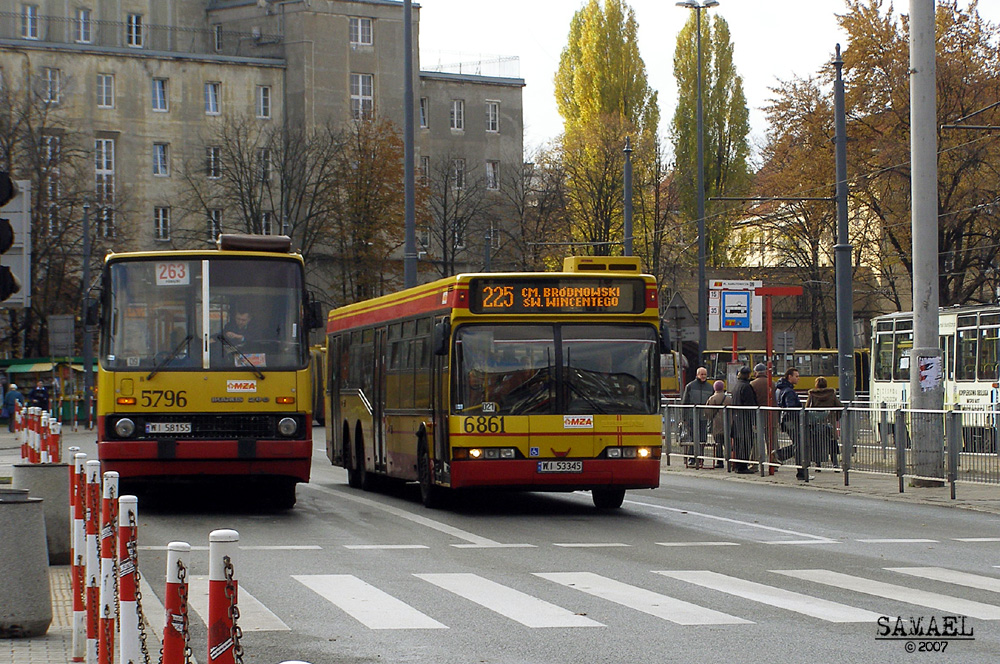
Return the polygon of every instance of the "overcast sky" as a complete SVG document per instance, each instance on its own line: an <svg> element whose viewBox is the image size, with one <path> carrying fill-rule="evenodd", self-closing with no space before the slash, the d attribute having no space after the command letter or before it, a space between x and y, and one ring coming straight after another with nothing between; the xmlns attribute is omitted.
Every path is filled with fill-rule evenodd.
<svg viewBox="0 0 1000 664"><path fill-rule="evenodd" d="M544 143L560 133L562 124L555 104L553 80L562 49L566 45L571 18L586 0L414 0L420 7L420 66L426 69L438 64L501 56L519 56L519 71L512 73L526 80L523 92L526 149ZM751 142L762 144L766 125L762 109L777 81L810 76L832 59L836 44L848 45L835 16L845 11L844 0L720 0L720 6L703 11L703 20L710 12L725 16L733 37L735 66L742 77L751 113ZM676 6L675 0L630 0L639 26L639 45L651 88L658 90L661 110L660 134L665 136L674 112L676 89L673 74L673 54L677 35L692 10ZM980 0L980 15L995 23L1000 23L1000 0ZM894 0L896 9L909 12L909 0Z"/></svg>

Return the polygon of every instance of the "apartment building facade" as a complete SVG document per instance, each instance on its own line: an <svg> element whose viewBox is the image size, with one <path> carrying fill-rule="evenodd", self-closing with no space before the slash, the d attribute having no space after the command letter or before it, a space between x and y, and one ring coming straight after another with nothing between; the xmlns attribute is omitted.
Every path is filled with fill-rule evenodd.
<svg viewBox="0 0 1000 664"><path fill-rule="evenodd" d="M51 134L92 154L93 191L91 214L98 233L118 250L202 246L221 232L246 231L245 215L224 205L197 212L189 202L199 182L220 177L219 131L236 116L253 131L332 124L347 126L359 118L386 118L403 130L403 2L381 0L0 0L0 72L4 88L31 88L61 121ZM414 73L417 171L439 157L481 174L485 197L493 197L489 224L507 223L499 191L500 173L520 168L523 131L520 78L418 71ZM257 232L278 234L295 230L279 212L267 210L253 227ZM480 269L484 240L474 238L463 249L462 268ZM438 254L430 232L417 228L428 261ZM414 62L419 63L419 5L413 5ZM454 110L460 106L464 110L463 125L456 127ZM260 154L265 178L267 154ZM390 258L401 263L402 251Z"/></svg>

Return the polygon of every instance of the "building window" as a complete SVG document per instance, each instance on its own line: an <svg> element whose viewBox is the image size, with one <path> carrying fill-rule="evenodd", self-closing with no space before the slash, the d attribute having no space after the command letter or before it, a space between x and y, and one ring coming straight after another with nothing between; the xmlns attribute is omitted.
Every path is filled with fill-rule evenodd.
<svg viewBox="0 0 1000 664"><path fill-rule="evenodd" d="M159 112L167 112L169 107L168 104L168 80L161 78L154 78L152 81L152 110Z"/></svg>
<svg viewBox="0 0 1000 664"><path fill-rule="evenodd" d="M429 98L425 97L421 97L419 103L419 126L426 129L429 125Z"/></svg>
<svg viewBox="0 0 1000 664"><path fill-rule="evenodd" d="M223 49L223 29L221 25L214 25L214 47L217 52L221 52Z"/></svg>
<svg viewBox="0 0 1000 664"><path fill-rule="evenodd" d="M499 101L486 101L486 131L489 132L495 133L499 132Z"/></svg>
<svg viewBox="0 0 1000 664"><path fill-rule="evenodd" d="M158 241L170 241L170 207L154 207L154 239Z"/></svg>
<svg viewBox="0 0 1000 664"><path fill-rule="evenodd" d="M272 222L273 218L272 212L268 211L263 211L261 214L261 221L260 225L262 234L267 235L273 234Z"/></svg>
<svg viewBox="0 0 1000 664"><path fill-rule="evenodd" d="M215 146L206 147L206 172L209 179L216 179L221 177L221 147Z"/></svg>
<svg viewBox="0 0 1000 664"><path fill-rule="evenodd" d="M220 104L221 82L209 82L205 84L205 113L211 115L216 115L220 114Z"/></svg>
<svg viewBox="0 0 1000 664"><path fill-rule="evenodd" d="M351 74L350 85L352 117L356 120L367 119L372 118L374 105L373 94L373 75L369 74Z"/></svg>
<svg viewBox="0 0 1000 664"><path fill-rule="evenodd" d="M452 182L455 189L464 189L465 185L465 159L452 159Z"/></svg>
<svg viewBox="0 0 1000 664"><path fill-rule="evenodd" d="M22 5L21 20L21 38L35 40L39 39L39 18L37 5Z"/></svg>
<svg viewBox="0 0 1000 664"><path fill-rule="evenodd" d="M256 91L256 113L257 117L266 119L271 117L271 86L257 86Z"/></svg>
<svg viewBox="0 0 1000 664"><path fill-rule="evenodd" d="M153 143L153 176L169 176L168 149L168 144L162 143Z"/></svg>
<svg viewBox="0 0 1000 664"><path fill-rule="evenodd" d="M43 71L44 82L45 86L44 99L46 103L58 104L60 100L60 70L56 68L51 68L45 67Z"/></svg>
<svg viewBox="0 0 1000 664"><path fill-rule="evenodd" d="M113 139L95 139L95 202L97 209L97 232L100 237L111 238L115 236L114 204L115 200L115 145Z"/></svg>
<svg viewBox="0 0 1000 664"><path fill-rule="evenodd" d="M464 249L466 245L465 237L466 233L466 225L463 218L456 218L453 222L452 228L453 244L453 249L458 250Z"/></svg>
<svg viewBox="0 0 1000 664"><path fill-rule="evenodd" d="M429 183L431 172L431 161L430 156L421 156L420 161L420 170L422 181L425 185Z"/></svg>
<svg viewBox="0 0 1000 664"><path fill-rule="evenodd" d="M114 104L114 75L110 74L97 74L97 106L100 108L113 108Z"/></svg>
<svg viewBox="0 0 1000 664"><path fill-rule="evenodd" d="M364 18L352 17L349 19L350 31L350 43L353 45L373 45L372 28L372 18Z"/></svg>
<svg viewBox="0 0 1000 664"><path fill-rule="evenodd" d="M92 13L90 9L82 8L76 9L74 30L75 34L75 41L78 43L92 43Z"/></svg>
<svg viewBox="0 0 1000 664"><path fill-rule="evenodd" d="M209 237L211 241L216 241L222 232L222 209L208 209L208 227Z"/></svg>
<svg viewBox="0 0 1000 664"><path fill-rule="evenodd" d="M270 148L258 148L258 161L259 175L261 182L265 182L269 181L271 174L271 169Z"/></svg>
<svg viewBox="0 0 1000 664"><path fill-rule="evenodd" d="M450 128L454 130L464 130L464 100L451 100L450 121Z"/></svg>
<svg viewBox="0 0 1000 664"><path fill-rule="evenodd" d="M422 227L417 230L417 242L421 247L425 248L429 247L431 237L431 233L429 227Z"/></svg>
<svg viewBox="0 0 1000 664"><path fill-rule="evenodd" d="M486 181L486 188L489 190L498 190L500 182L499 172L500 162L498 161L488 160L486 163L485 177Z"/></svg>
<svg viewBox="0 0 1000 664"><path fill-rule="evenodd" d="M128 47L141 48L143 45L143 18L141 14L128 14L126 25L126 43Z"/></svg>

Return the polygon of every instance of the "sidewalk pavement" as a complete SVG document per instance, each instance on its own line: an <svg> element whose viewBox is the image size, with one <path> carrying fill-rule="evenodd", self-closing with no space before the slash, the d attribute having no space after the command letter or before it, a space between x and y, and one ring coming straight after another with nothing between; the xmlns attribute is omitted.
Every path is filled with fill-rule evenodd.
<svg viewBox="0 0 1000 664"><path fill-rule="evenodd" d="M1000 485L975 484L962 482L957 485L955 501L951 499L951 487L946 484L941 487L912 487L904 477L904 493L899 493L899 482L896 476L851 471L849 475L849 486L844 485L845 475L827 468L821 472L811 469L814 478L807 483L796 479L794 466L779 468L775 474L762 477L758 474L742 475L728 472L723 468L706 468L698 470L685 467L681 456L673 455L670 459L664 458L660 471L666 475L681 474L726 481L752 482L768 486L785 485L807 490L867 496L878 499L967 509L1000 514ZM70 566L54 566L49 568L53 615L53 620L46 636L26 639L0 639L0 661L16 664L65 664L72 660L72 604ZM20 462L20 450L12 435L0 432L0 484L9 483L13 465ZM92 432L72 435L94 436Z"/></svg>
<svg viewBox="0 0 1000 664"><path fill-rule="evenodd" d="M946 483L939 487L913 487L909 477L903 477L903 492L900 493L899 479L893 474L870 473L851 470L846 477L850 485L845 486L845 474L829 468L810 468L810 481L806 482L796 479L796 467L790 465L778 468L774 474L761 477L759 472L752 474L739 474L728 472L723 468L685 468L683 456L674 453L668 462L665 456L661 463L661 473L673 474L678 473L687 475L731 481L751 482L759 484L793 486L808 490L867 496L878 499L919 504L944 506L1000 514L1000 485L965 482L957 482L956 487L956 498L951 500L951 486Z"/></svg>

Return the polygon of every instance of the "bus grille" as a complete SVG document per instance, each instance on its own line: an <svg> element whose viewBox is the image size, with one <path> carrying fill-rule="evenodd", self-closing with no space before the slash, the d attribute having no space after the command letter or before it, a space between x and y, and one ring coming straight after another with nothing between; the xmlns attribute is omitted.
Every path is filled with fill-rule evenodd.
<svg viewBox="0 0 1000 664"><path fill-rule="evenodd" d="M277 422L284 417L292 417L299 422L298 432L303 431L304 419L300 414L285 413L271 414L226 414L204 413L202 414L168 414L143 416L135 415L128 415L135 423L136 433L131 440L156 439L210 439L215 440L266 439L285 438L277 432ZM191 433L146 433L146 423L191 423ZM117 438L114 431L114 424L121 416L108 417L106 433L109 438Z"/></svg>

